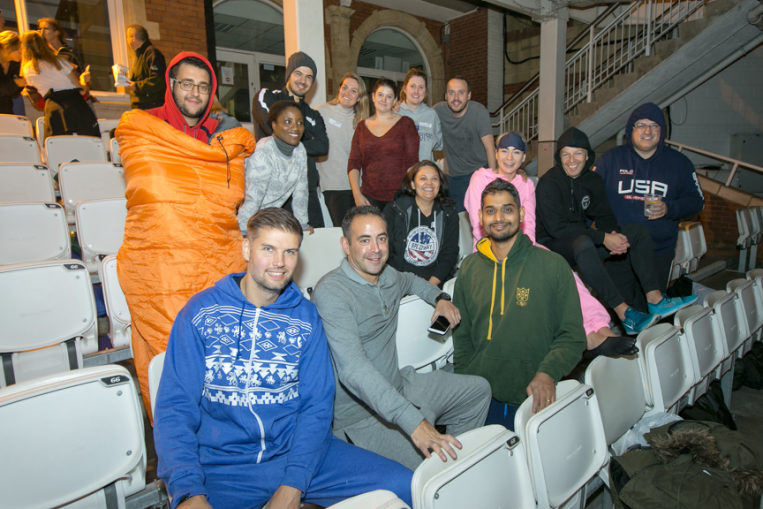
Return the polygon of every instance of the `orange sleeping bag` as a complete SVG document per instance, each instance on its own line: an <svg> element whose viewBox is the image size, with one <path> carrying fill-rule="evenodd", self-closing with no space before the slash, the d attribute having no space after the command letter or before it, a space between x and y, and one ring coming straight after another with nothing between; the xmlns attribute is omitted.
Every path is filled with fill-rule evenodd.
<svg viewBox="0 0 763 509"><path fill-rule="evenodd" d="M165 350L174 318L192 295L212 285L226 274L246 270L241 251L242 238L235 213L244 197L244 159L254 151L254 136L244 128L238 127L215 134L209 146L185 134L149 113L136 109L123 114L116 132L126 181L127 214L123 243L118 253L118 276L131 313L132 341L133 354L141 391L148 411L148 365L153 356Z"/></svg>

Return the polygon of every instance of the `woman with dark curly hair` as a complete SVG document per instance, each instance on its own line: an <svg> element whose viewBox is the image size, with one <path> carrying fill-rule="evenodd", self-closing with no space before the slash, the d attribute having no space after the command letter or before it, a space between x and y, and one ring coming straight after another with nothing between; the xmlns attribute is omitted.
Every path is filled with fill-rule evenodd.
<svg viewBox="0 0 763 509"><path fill-rule="evenodd" d="M436 285L441 285L451 274L458 260L459 252L459 221L458 214L452 201L448 196L447 183L445 176L436 163L426 160L417 163L411 167L404 177L401 190L397 194L394 200L386 206L383 213L387 222L389 239L389 265L400 271L411 272Z"/></svg>

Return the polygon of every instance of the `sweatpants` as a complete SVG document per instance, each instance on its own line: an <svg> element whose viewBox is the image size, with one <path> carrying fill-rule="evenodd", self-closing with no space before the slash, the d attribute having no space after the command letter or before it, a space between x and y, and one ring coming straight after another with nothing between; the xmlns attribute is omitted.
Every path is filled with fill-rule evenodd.
<svg viewBox="0 0 763 509"><path fill-rule="evenodd" d="M634 305L627 300L616 283L604 266L604 260L621 261L628 264L628 268L635 274L644 293L661 288L654 267L654 251L651 237L646 227L640 224L629 224L621 227L621 231L628 239L630 247L626 255L612 256L604 246L594 246L593 242L589 236L583 235L568 238L552 239L545 243L550 249L562 255L571 266L576 266L582 280L588 285L592 287L600 299L608 306L613 308L623 303Z"/></svg>
<svg viewBox="0 0 763 509"><path fill-rule="evenodd" d="M326 456L303 496L302 502L326 507L356 495L379 489L392 491L408 504L412 505L410 488L412 473L408 468L373 453L348 444L332 437ZM204 466L205 486L208 491L208 500L212 507L229 509L246 508L260 508L268 501L278 487L280 478L285 470L288 458L282 457L262 464Z"/></svg>
<svg viewBox="0 0 763 509"><path fill-rule="evenodd" d="M420 410L426 420L433 425L445 425L447 433L454 436L484 425L491 399L491 389L489 384L483 377L449 373L439 370L421 374L408 366L399 370L403 380L402 395ZM384 420L376 415L367 418L340 429L334 429L334 435L357 446L370 450L400 463L413 470L420 464L424 457L411 440L410 436L395 425Z"/></svg>

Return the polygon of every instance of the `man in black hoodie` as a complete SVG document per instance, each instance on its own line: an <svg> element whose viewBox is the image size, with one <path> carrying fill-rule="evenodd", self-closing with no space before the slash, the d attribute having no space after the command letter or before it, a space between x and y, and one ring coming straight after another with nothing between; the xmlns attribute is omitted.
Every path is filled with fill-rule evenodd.
<svg viewBox="0 0 763 509"><path fill-rule="evenodd" d="M582 280L593 288L598 297L617 314L628 334L637 334L663 316L667 316L695 301L697 296L686 298L670 298L662 293L654 271L654 251L648 230L641 224L618 225L609 203L602 178L591 170L595 159L595 154L586 135L576 128L570 128L562 134L557 142L556 165L540 178L536 191L536 235L537 241L563 256L572 267L576 266ZM610 258L627 259L645 295L648 305L648 313L637 310L626 302L618 288L619 284L611 279L602 262Z"/></svg>

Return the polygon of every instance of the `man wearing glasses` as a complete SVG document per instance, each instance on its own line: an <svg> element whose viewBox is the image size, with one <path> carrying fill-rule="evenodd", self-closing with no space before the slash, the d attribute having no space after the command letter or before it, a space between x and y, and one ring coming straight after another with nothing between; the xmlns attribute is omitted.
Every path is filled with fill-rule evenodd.
<svg viewBox="0 0 763 509"><path fill-rule="evenodd" d="M151 359L165 349L174 318L191 296L210 286L224 275L244 268L240 254L241 235L235 213L244 198L244 161L254 150L254 137L234 119L220 112L210 112L217 85L212 65L202 55L182 51L170 63L165 78L167 84L163 106L149 110L133 109L123 114L115 133L124 170L127 204L127 213L123 242L117 256L119 280L131 312L132 349L142 393L148 409L147 367Z"/></svg>
<svg viewBox="0 0 763 509"><path fill-rule="evenodd" d="M641 223L646 225L651 234L654 246L657 277L665 289L676 244L679 221L699 213L704 208L704 198L692 163L686 156L664 144L667 133L664 115L655 103L645 103L636 108L630 115L625 128L626 143L603 154L597 161L596 171L604 178L608 199L619 224ZM617 272L618 267L614 266L610 269Z"/></svg>

